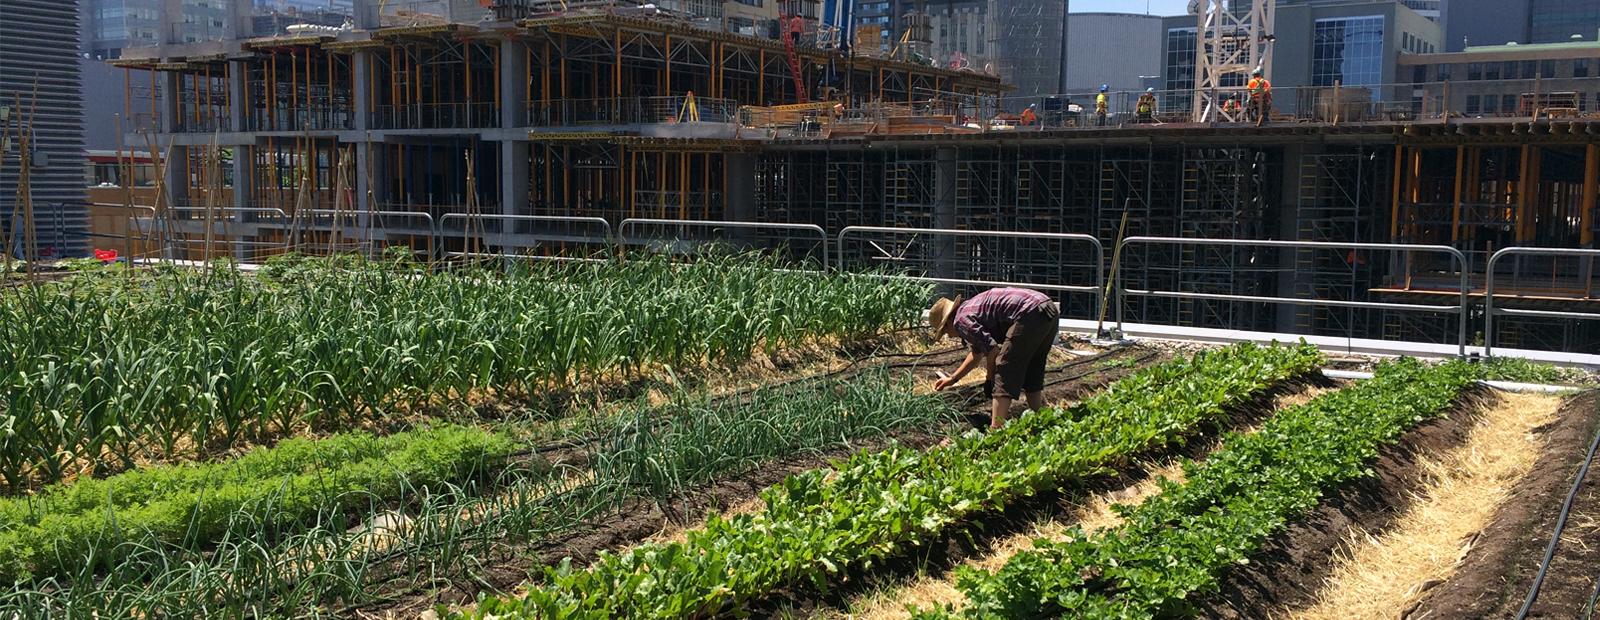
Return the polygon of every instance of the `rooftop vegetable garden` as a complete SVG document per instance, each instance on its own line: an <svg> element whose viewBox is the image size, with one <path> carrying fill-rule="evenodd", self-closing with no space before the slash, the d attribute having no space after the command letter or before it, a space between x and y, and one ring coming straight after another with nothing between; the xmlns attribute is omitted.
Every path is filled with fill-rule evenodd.
<svg viewBox="0 0 1600 620"><path fill-rule="evenodd" d="M1470 433L1489 402L1480 379L1551 380L1565 375L1527 364L1386 360L1368 380L1321 379L1328 358L1309 344L1238 345L1173 353L1150 349L1057 351L1047 383L1051 406L986 433L972 428L987 405L977 384L940 394L928 388L935 370L952 367L964 351L909 337L934 291L907 280L794 271L760 256L719 256L679 264L653 257L432 271L401 261L291 260L248 273L229 269L91 273L0 292L0 372L5 376L0 465L0 614L9 617L272 618L714 618L789 611L824 619L882 576L912 573L950 579L959 603L902 600L905 618L1175 618L1212 616L1254 562L1322 578L1323 564L1294 567L1264 550L1297 541L1310 514L1345 509L1341 494L1425 457L1416 437L1453 427L1461 451L1482 449ZM1181 454L1183 472L1117 509L1114 525L1092 528L1065 521L1052 535L978 563L1017 524L1069 518L1063 510ZM923 549L970 548L930 563ZM1293 618L1295 601L1270 611Z"/></svg>

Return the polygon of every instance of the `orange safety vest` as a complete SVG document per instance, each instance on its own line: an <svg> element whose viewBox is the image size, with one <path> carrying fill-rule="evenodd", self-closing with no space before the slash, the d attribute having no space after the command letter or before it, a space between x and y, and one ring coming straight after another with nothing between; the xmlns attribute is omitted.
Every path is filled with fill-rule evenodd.
<svg viewBox="0 0 1600 620"><path fill-rule="evenodd" d="M1261 97L1270 94L1271 88L1270 82L1264 78L1258 77L1253 77L1248 84L1248 89L1253 97Z"/></svg>

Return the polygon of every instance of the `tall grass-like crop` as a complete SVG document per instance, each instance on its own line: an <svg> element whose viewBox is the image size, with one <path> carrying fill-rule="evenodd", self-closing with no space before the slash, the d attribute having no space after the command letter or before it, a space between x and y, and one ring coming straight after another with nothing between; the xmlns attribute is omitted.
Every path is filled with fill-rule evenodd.
<svg viewBox="0 0 1600 620"><path fill-rule="evenodd" d="M0 479L13 489L61 479L77 464L95 461L126 469L144 455L183 456L306 428L339 430L391 415L488 397L514 396L632 377L664 369L736 362L758 351L816 339L857 337L916 322L928 292L926 286L851 275L827 275L779 270L769 258L714 257L683 266L656 259L596 264L534 264L506 273L484 271L432 274L345 263L336 268L281 270L281 277L173 272L134 280L86 277L55 285L23 287L0 298Z"/></svg>
<svg viewBox="0 0 1600 620"><path fill-rule="evenodd" d="M335 605L358 605L411 586L426 588L445 580L470 579L489 560L527 551L521 542L558 535L646 498L667 504L681 497L683 492L709 480L745 471L776 458L818 453L899 430L940 428L957 420L953 407L938 395L915 391L884 370L841 380L826 380L758 390L739 400L709 400L702 396L680 398L661 406L644 406L602 419L588 438L594 439L588 472L514 464L488 484L469 479L460 484L401 490L388 504L402 507L404 525L375 532L364 514L328 508L299 532L284 537L264 527L262 515L240 514L209 547L161 541L125 546L115 563L35 579L0 594L0 617L272 617L317 617Z"/></svg>

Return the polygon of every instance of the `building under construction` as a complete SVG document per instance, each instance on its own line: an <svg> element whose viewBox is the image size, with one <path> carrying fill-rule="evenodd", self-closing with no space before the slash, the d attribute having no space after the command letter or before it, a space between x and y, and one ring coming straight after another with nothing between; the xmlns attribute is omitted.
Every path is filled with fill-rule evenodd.
<svg viewBox="0 0 1600 620"><path fill-rule="evenodd" d="M529 2L428 10L358 4L355 28L306 28L276 36L125 52L120 65L152 71L163 97L148 110L128 110L141 129L127 140L156 153L164 188L151 208L165 212L186 257L199 258L200 212L216 218L205 251L247 258L356 242L407 245L434 253L551 254L591 250L627 218L817 225L831 238L850 226L1094 235L1106 250L1064 237L995 238L876 232L841 244L837 266L933 273L953 281L1015 282L1072 289L1092 286L1122 239L1142 236L1443 245L1465 256L1356 246L1340 249L1129 243L1115 276L1127 289L1175 293L1132 296L1112 313L1143 323L1454 343L1461 318L1452 313L1338 305L1342 300L1442 306L1459 293L1459 275L1481 297L1489 254L1512 245L1593 249L1600 226L1600 114L1542 114L1537 95L1528 115L1467 119L1434 101L1361 101L1359 115L1337 87L1284 95L1283 110L1253 122L1207 111L1227 96L1163 93L1183 102L1140 117L1131 96L1118 97L1104 120L1069 102L1041 99L1037 117L1020 119L1000 77L855 51L817 19L819 2L779 2L775 39L729 31L700 9L613 2ZM1497 305L1592 313L1600 304L1593 259L1524 257L1498 264ZM1504 318L1495 345L1570 351L1600 351L1600 326L1573 318ZM1093 319L1101 311L1090 294L1062 292L1068 316ZM1248 298L1326 299L1331 305L1284 305Z"/></svg>

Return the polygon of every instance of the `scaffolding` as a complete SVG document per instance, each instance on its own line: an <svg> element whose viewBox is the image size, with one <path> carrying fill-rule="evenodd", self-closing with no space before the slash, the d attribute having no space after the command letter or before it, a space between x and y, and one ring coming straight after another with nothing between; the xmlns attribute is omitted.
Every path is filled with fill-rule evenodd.
<svg viewBox="0 0 1600 620"><path fill-rule="evenodd" d="M1377 224L1387 218L1378 208L1384 203L1380 188L1389 186L1387 154L1381 149L1356 147L1332 152L1304 154L1300 159L1296 210L1298 239L1306 241L1365 243L1381 241ZM1380 270L1388 259L1353 250L1300 250L1295 255L1296 293L1307 298L1343 301L1368 301L1368 291L1380 284ZM1366 309L1301 306L1296 311L1296 326L1307 333L1323 335L1372 334L1381 320L1381 313Z"/></svg>

